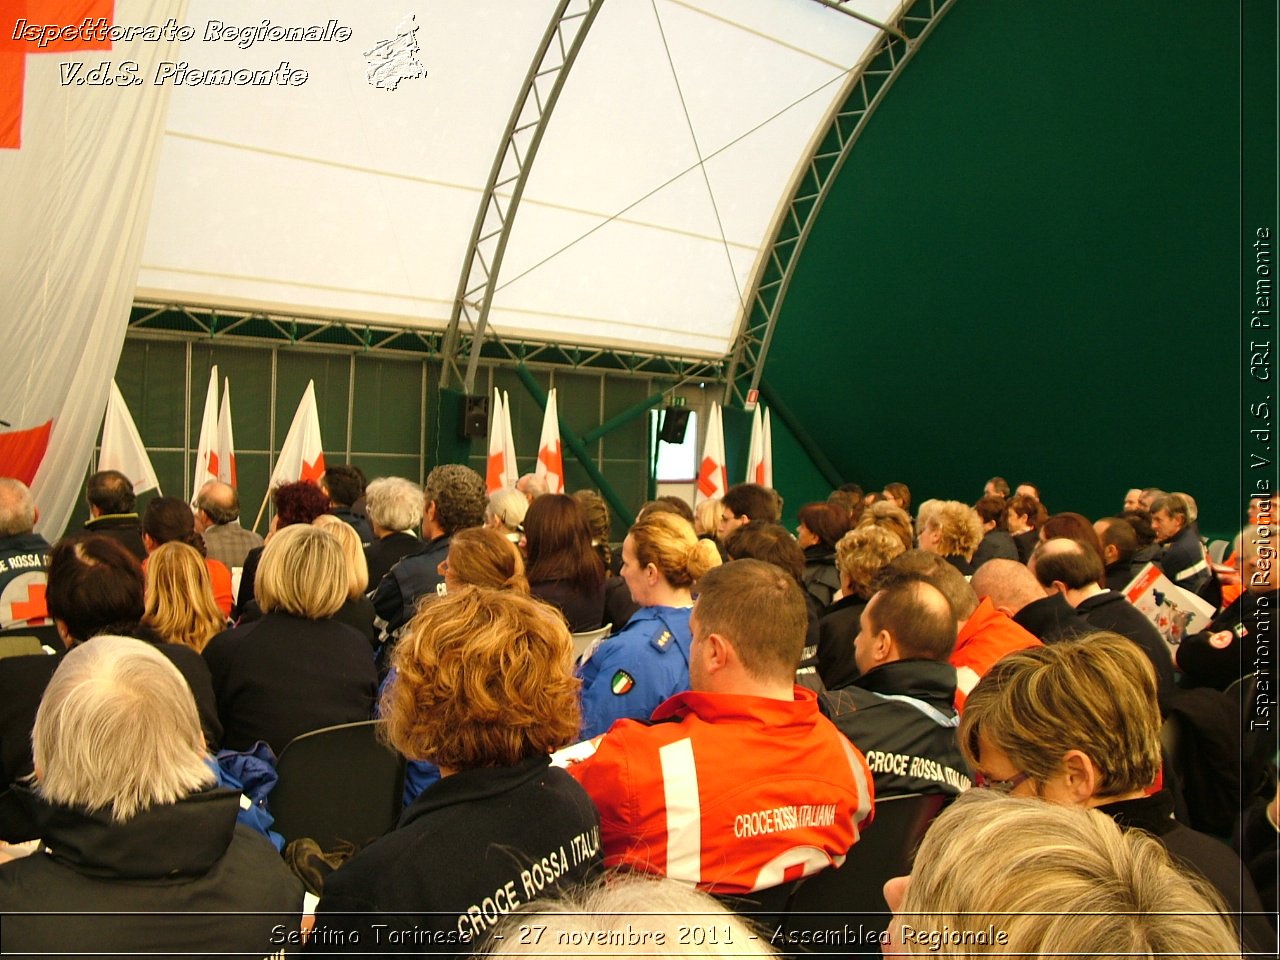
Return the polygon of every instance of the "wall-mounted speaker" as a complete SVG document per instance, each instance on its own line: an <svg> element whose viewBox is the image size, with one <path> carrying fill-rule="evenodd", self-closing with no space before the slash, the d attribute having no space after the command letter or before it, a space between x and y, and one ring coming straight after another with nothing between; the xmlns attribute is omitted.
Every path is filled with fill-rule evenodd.
<svg viewBox="0 0 1280 960"><path fill-rule="evenodd" d="M674 444L683 443L690 415L689 407L666 407L663 412L662 423L659 436L662 441Z"/></svg>
<svg viewBox="0 0 1280 960"><path fill-rule="evenodd" d="M460 436L467 439L487 436L489 413L489 398L485 395L468 395L463 398L459 428Z"/></svg>

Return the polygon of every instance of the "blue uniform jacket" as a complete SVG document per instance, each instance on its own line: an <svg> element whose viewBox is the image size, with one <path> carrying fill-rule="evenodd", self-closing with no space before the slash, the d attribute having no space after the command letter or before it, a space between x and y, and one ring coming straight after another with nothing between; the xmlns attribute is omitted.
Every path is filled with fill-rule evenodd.
<svg viewBox="0 0 1280 960"><path fill-rule="evenodd" d="M615 720L626 718L647 720L655 709L668 698L689 688L689 658L692 639L689 623L691 608L653 606L639 608L622 631L605 640L578 672L582 682L582 736L587 739L606 732Z"/></svg>

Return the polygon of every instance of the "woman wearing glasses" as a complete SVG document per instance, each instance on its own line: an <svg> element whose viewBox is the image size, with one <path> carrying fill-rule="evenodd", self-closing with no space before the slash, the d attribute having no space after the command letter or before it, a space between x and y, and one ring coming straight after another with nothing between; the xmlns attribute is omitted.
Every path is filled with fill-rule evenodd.
<svg viewBox="0 0 1280 960"><path fill-rule="evenodd" d="M1100 632L1076 640L1012 653L996 663L969 694L959 727L961 749L975 773L975 784L1006 795L1036 797L1063 805L1097 809L1127 829L1142 829L1159 839L1176 861L1202 875L1223 897L1252 950L1274 945L1276 935L1262 915L1260 901L1237 856L1225 845L1174 820L1172 798L1167 790L1151 791L1161 767L1160 726L1154 672L1145 654L1131 641L1114 633Z"/></svg>

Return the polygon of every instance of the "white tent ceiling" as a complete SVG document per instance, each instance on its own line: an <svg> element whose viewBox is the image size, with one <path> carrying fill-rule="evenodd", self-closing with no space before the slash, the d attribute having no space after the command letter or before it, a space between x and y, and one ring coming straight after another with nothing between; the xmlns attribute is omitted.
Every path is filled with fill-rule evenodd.
<svg viewBox="0 0 1280 960"><path fill-rule="evenodd" d="M180 58L196 68L275 68L284 59L310 73L301 86L174 86L136 295L141 298L439 329L446 327L481 195L513 103L555 4L549 0L447 0L339 2L190 0L185 19L198 35L182 44ZM490 325L501 335L716 356L729 350L742 318L742 304L776 215L848 75L878 38L877 29L811 0L606 0L574 66L533 164L493 299ZM367 84L365 51L391 36L406 13L414 13L425 77L405 80L392 92ZM248 47L203 39L208 21L255 26L268 10L272 25L312 25L335 19L354 32L347 42L260 42ZM897 0L857 0L849 5L875 21L893 20Z"/></svg>

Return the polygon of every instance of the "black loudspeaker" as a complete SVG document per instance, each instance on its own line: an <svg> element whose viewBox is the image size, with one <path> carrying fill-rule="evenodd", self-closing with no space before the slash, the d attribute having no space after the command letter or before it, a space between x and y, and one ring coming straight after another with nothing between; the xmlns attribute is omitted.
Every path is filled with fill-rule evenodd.
<svg viewBox="0 0 1280 960"><path fill-rule="evenodd" d="M690 414L689 407L666 407L663 412L662 424L659 436L662 441L674 444L683 444Z"/></svg>
<svg viewBox="0 0 1280 960"><path fill-rule="evenodd" d="M485 395L468 395L463 398L459 428L460 435L464 438L486 437L488 430L489 408L489 398Z"/></svg>

